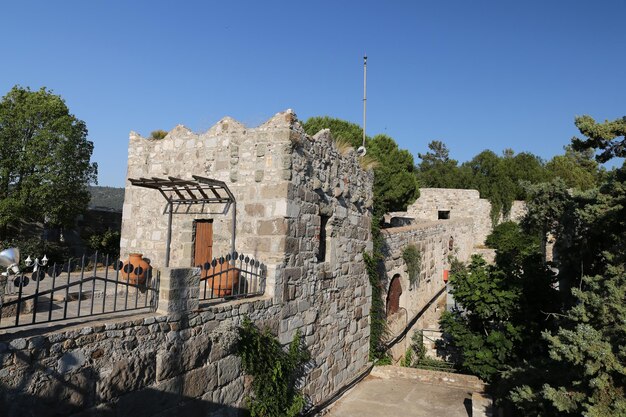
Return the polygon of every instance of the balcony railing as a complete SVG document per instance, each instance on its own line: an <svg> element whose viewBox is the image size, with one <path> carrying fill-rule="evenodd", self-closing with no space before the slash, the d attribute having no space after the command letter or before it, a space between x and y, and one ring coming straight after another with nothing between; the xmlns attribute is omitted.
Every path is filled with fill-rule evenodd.
<svg viewBox="0 0 626 417"><path fill-rule="evenodd" d="M132 310L155 310L158 301L159 271L150 268L148 264L134 265L130 260L120 259L111 260L108 256L94 255L39 269L31 273L21 272L9 276L4 295L0 301L0 329L73 319Z"/></svg>
<svg viewBox="0 0 626 417"><path fill-rule="evenodd" d="M266 266L258 261L245 255L234 252L223 257L215 258L210 262L197 266L201 268L200 289L200 300L210 300L223 298L228 299L234 299L262 295L265 289L267 270Z"/></svg>

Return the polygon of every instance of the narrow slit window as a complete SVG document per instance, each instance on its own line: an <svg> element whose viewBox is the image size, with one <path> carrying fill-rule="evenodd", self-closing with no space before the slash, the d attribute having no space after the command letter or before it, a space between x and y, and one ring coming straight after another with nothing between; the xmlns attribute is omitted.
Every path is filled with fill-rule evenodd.
<svg viewBox="0 0 626 417"><path fill-rule="evenodd" d="M319 251L317 256L318 262L322 262L326 261L327 241L327 225L330 217L325 215L321 215L320 218L319 245Z"/></svg>

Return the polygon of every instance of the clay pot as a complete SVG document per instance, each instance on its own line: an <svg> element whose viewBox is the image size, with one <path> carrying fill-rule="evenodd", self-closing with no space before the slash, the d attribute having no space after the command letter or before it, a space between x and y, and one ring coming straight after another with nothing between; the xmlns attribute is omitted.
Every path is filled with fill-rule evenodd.
<svg viewBox="0 0 626 417"><path fill-rule="evenodd" d="M237 288L239 281L239 276L240 270L227 263L218 264L214 267L210 267L206 272L207 280L207 284L212 288L213 296L216 297L223 297L231 295L232 289Z"/></svg>
<svg viewBox="0 0 626 417"><path fill-rule="evenodd" d="M143 259L143 255L138 253L131 253L128 260L124 261L121 272L122 280L128 280L129 284L140 285L144 285L151 266Z"/></svg>

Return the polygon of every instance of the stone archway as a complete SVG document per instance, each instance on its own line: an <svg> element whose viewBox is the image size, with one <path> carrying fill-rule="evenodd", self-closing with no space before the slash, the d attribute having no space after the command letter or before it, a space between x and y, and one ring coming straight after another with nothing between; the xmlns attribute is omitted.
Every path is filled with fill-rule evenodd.
<svg viewBox="0 0 626 417"><path fill-rule="evenodd" d="M400 280L400 275L396 273L393 277L390 284L387 298L386 307L387 318L388 317L394 314L399 310L400 298L402 291L402 286Z"/></svg>

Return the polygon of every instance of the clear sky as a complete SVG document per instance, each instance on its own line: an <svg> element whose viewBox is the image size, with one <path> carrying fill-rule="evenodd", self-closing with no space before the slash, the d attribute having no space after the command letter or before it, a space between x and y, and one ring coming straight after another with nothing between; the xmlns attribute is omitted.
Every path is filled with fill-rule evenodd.
<svg viewBox="0 0 626 417"><path fill-rule="evenodd" d="M624 28L626 1L494 1L193 1L36 1L4 1L0 8L0 95L4 95L15 83L37 89L44 85L63 97L73 113L88 124L90 138L95 144L94 160L99 164L99 185L123 186L125 180L128 134L132 129L146 136L154 129L169 130L179 123L201 133L227 114L252 127L284 109L293 108L301 120L318 115L329 115L362 124L362 55L368 54L368 134L386 133L415 155L426 150L430 140L444 140L456 160L465 161L484 149L529 151L547 159L560 152L577 132L573 124L575 115L589 114L597 120L614 119L626 115L626 32Z"/></svg>

